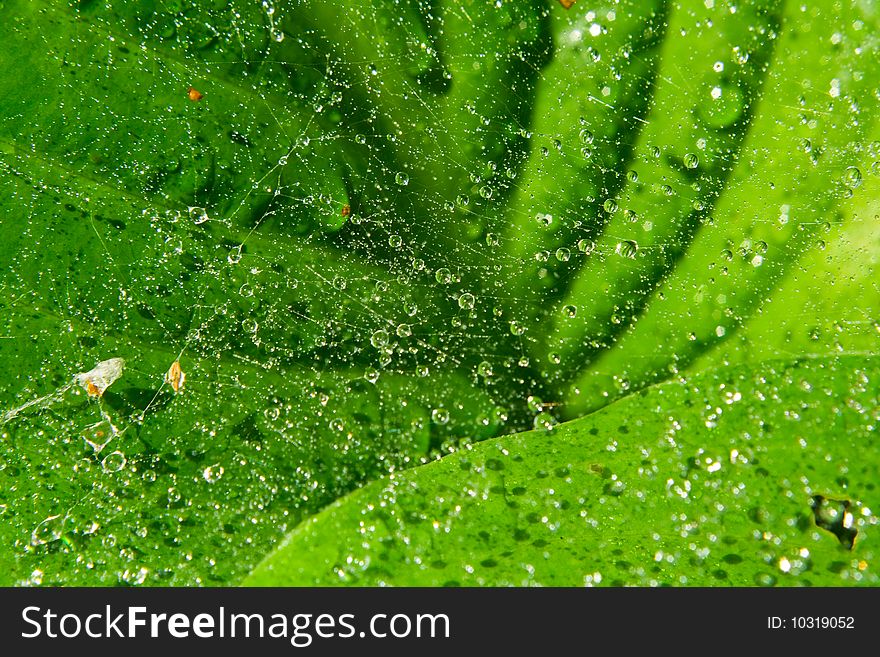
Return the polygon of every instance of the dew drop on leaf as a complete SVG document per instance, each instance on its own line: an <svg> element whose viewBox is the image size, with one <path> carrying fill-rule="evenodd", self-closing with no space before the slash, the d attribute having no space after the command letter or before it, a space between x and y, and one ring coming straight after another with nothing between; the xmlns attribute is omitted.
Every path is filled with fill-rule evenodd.
<svg viewBox="0 0 880 657"><path fill-rule="evenodd" d="M844 172L844 183L850 188L854 189L859 187L862 182L862 175L860 170L854 166L848 166Z"/></svg>
<svg viewBox="0 0 880 657"><path fill-rule="evenodd" d="M123 469L127 462L125 454L119 451L113 451L102 459L102 467L105 472L110 473L117 472Z"/></svg>
<svg viewBox="0 0 880 657"><path fill-rule="evenodd" d="M635 258L639 249L638 243L633 240L625 240L618 242L615 248L615 253L622 257L630 259L635 259Z"/></svg>
<svg viewBox="0 0 880 657"><path fill-rule="evenodd" d="M474 308L475 302L475 296L470 293L464 293L459 296L458 301L459 307L466 310L470 310Z"/></svg>

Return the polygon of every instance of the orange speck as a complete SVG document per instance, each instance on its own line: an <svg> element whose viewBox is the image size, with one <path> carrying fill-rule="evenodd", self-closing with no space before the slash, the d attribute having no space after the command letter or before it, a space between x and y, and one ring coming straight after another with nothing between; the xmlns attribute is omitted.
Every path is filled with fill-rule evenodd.
<svg viewBox="0 0 880 657"><path fill-rule="evenodd" d="M342 217L346 217L350 216L351 212L351 208L349 204L345 204L342 208L341 211L341 215Z"/></svg>
<svg viewBox="0 0 880 657"><path fill-rule="evenodd" d="M195 89L196 88L190 86L188 89L188 96L191 101L195 102L199 101L203 98L204 94Z"/></svg>
<svg viewBox="0 0 880 657"><path fill-rule="evenodd" d="M103 391L92 383L91 381L87 381L86 386L87 392L89 396L97 397L101 396Z"/></svg>
<svg viewBox="0 0 880 657"><path fill-rule="evenodd" d="M560 0L560 4L566 9L569 9L575 4L576 0Z"/></svg>
<svg viewBox="0 0 880 657"><path fill-rule="evenodd" d="M179 361L174 361L165 375L165 380L172 388L176 393L180 391L184 384L185 380L185 374L182 370Z"/></svg>

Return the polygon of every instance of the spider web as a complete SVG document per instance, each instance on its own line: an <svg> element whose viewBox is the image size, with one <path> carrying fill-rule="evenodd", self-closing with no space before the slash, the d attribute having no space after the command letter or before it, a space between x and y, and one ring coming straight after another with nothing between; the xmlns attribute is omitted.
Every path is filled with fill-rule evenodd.
<svg viewBox="0 0 880 657"><path fill-rule="evenodd" d="M20 101L4 114L2 171L18 211L8 225L25 226L4 245L9 265L0 283L8 319L0 336L7 368L0 438L13 448L3 457L15 569L21 583L223 584L243 575L285 530L365 481L464 447L468 441L533 427L549 429L563 416L583 340L562 337L563 347L541 343L556 323L586 315L566 300L576 272L590 264L672 260L681 242L649 238L651 217L629 212L626 189L653 165L632 155L652 99L663 92L698 95L709 82L653 75L667 19L666 3L618 4L565 11L553 3L169 2L35 3L9 29L28 54L20 54ZM540 123L533 100L542 85L578 102L584 115L621 124L611 135L575 115L567 128ZM91 395L78 376L112 357L125 358L125 371L101 395ZM554 62L588 63L596 86L590 93L547 67L555 48ZM595 181L548 202L534 191L546 178ZM768 245L751 234L731 246L731 255L752 266ZM693 157L720 161L714 192L720 193L738 153L702 153L695 141ZM668 197L691 198L693 181L687 177L658 181ZM605 323L626 325L641 309L633 302L607 315ZM622 23L619 50L593 47ZM187 375L177 391L165 375L176 362ZM594 340L599 351L615 345L617 332ZM869 322L868 302L852 321ZM46 113L29 118L25 108L37 106Z"/></svg>

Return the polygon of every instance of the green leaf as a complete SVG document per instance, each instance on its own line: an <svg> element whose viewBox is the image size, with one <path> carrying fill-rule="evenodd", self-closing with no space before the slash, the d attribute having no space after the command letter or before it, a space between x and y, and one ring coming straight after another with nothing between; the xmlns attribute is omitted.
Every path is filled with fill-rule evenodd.
<svg viewBox="0 0 880 657"><path fill-rule="evenodd" d="M378 481L343 499L295 529L244 583L248 585L510 585L780 585L787 586L878 585L880 574L877 570L880 457L876 440L878 358L852 358L781 361L710 371L681 381L660 384L551 431L534 431L484 442L428 465Z"/></svg>
<svg viewBox="0 0 880 657"><path fill-rule="evenodd" d="M656 383L734 363L843 354L862 359L877 353L880 292L877 287L878 94L880 16L869 3L801 5L765 0L737 4L628 0L566 10L556 0L379 0L228 2L205 0L74 2L0 0L0 260L0 584L232 584L240 582L290 530L364 484L414 467L412 477L453 467L440 458L481 441L577 417ZM88 372L115 357L126 363L112 383ZM620 540L621 560L642 564L641 541ZM565 539L573 552L592 545L576 531Z"/></svg>

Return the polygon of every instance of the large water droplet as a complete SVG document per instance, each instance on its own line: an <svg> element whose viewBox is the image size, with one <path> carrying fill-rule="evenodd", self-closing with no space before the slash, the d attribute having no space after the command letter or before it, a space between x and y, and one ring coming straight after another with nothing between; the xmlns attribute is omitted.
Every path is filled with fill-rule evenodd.
<svg viewBox="0 0 880 657"><path fill-rule="evenodd" d="M844 183L850 188L854 189L860 186L862 182L862 175L860 170L854 166L849 166L844 172Z"/></svg>
<svg viewBox="0 0 880 657"><path fill-rule="evenodd" d="M64 532L65 517L61 515L52 515L41 522L33 529L31 537L31 545L36 546L59 540L62 536Z"/></svg>
<svg viewBox="0 0 880 657"><path fill-rule="evenodd" d="M379 329L373 333L370 339L372 346L378 349L382 348L388 344L389 339L389 335L387 331L383 329Z"/></svg>
<svg viewBox="0 0 880 657"><path fill-rule="evenodd" d="M592 253L597 245L591 240L586 239L582 239L578 241L577 246L578 250L583 253L588 254Z"/></svg>
<svg viewBox="0 0 880 657"><path fill-rule="evenodd" d="M615 253L625 258L635 259L639 248L637 242L630 240L624 240L616 244Z"/></svg>
<svg viewBox="0 0 880 657"><path fill-rule="evenodd" d="M534 428L539 430L550 431L559 423L549 412L541 412L536 415L534 419Z"/></svg>
<svg viewBox="0 0 880 657"><path fill-rule="evenodd" d="M210 484L213 484L220 480L224 473L224 468L218 464L214 464L206 467L203 471L203 479Z"/></svg>
<svg viewBox="0 0 880 657"><path fill-rule="evenodd" d="M102 467L104 471L108 473L117 472L123 469L127 462L125 455L119 451L114 451L106 456L102 461Z"/></svg>
<svg viewBox="0 0 880 657"><path fill-rule="evenodd" d="M435 273L435 278L438 283L443 284L449 284L452 280L452 275L451 271L447 268L439 268Z"/></svg>

